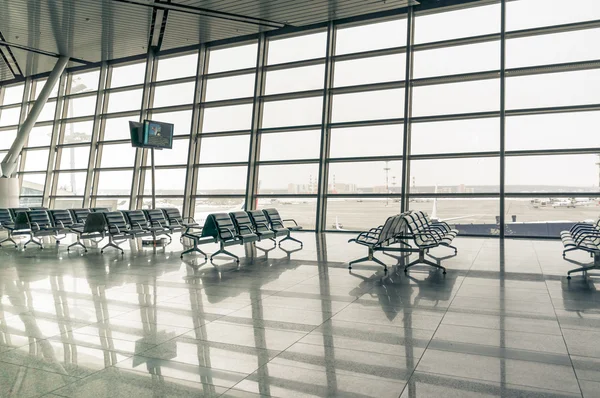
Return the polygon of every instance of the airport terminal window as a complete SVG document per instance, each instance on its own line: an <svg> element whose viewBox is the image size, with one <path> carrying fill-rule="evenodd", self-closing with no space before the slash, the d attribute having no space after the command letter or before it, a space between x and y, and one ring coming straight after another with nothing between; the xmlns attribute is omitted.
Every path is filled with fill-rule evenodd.
<svg viewBox="0 0 600 398"><path fill-rule="evenodd" d="M191 126L192 110L186 110L170 112L152 112L150 119L160 121L166 123L170 123L174 125L174 136L189 135ZM127 126L126 130L129 131L128 126Z"/></svg>
<svg viewBox="0 0 600 398"><path fill-rule="evenodd" d="M80 196L84 195L85 191L85 186L86 182L87 174L86 172L58 172L57 188L56 193L57 196Z"/></svg>
<svg viewBox="0 0 600 398"><path fill-rule="evenodd" d="M319 32L317 33L308 34L280 39L270 39L268 45L268 55L267 64L270 65L309 59L321 58L326 56L327 32Z"/></svg>
<svg viewBox="0 0 600 398"><path fill-rule="evenodd" d="M73 98L68 99L67 110L67 118L80 117L92 115L95 113L96 99L96 95L89 96Z"/></svg>
<svg viewBox="0 0 600 398"><path fill-rule="evenodd" d="M329 180L328 193L333 195L338 194L401 194L402 178L402 162L394 160L392 161L346 162L333 162L329 164Z"/></svg>
<svg viewBox="0 0 600 398"><path fill-rule="evenodd" d="M104 122L103 136L101 136L103 141L107 141L125 139L130 139L129 125L129 121L139 122L140 118L138 114L135 116L131 116L112 118L106 118ZM158 119L162 121L164 119Z"/></svg>
<svg viewBox="0 0 600 398"><path fill-rule="evenodd" d="M64 125L64 138L62 143L65 144L85 142L90 142L92 137L93 124L94 124L93 120L88 121L78 122L66 122Z"/></svg>
<svg viewBox="0 0 600 398"><path fill-rule="evenodd" d="M23 101L24 89L24 84L19 84L15 85L6 86L2 87L4 92L2 101L0 105L8 105L20 103Z"/></svg>
<svg viewBox="0 0 600 398"><path fill-rule="evenodd" d="M295 92L322 89L324 84L324 78L325 64L277 70L267 71L266 76L266 80L265 93L266 95L290 92Z"/></svg>
<svg viewBox="0 0 600 398"><path fill-rule="evenodd" d="M21 173L19 174L22 179L21 192L21 196L41 196L43 195L46 177L46 173Z"/></svg>
<svg viewBox="0 0 600 398"><path fill-rule="evenodd" d="M37 100L47 80L48 79L37 79L39 80L35 80L33 85L32 86L31 98L34 100ZM56 98L58 95L59 84L57 82L53 88L50 94L49 98Z"/></svg>
<svg viewBox="0 0 600 398"><path fill-rule="evenodd" d="M581 112L514 116L506 117L506 151L521 150L569 149L578 148L600 148L600 134L597 133L597 129L600 124L600 112Z"/></svg>
<svg viewBox="0 0 600 398"><path fill-rule="evenodd" d="M99 79L100 75L100 70L93 70L80 73L73 74L71 80L71 84L69 89L69 93L72 94L87 92L94 92L98 90Z"/></svg>
<svg viewBox="0 0 600 398"><path fill-rule="evenodd" d="M235 166L231 167L201 167L197 169L197 190L196 194L205 196L216 195L244 195L246 191L247 166Z"/></svg>
<svg viewBox="0 0 600 398"><path fill-rule="evenodd" d="M142 102L142 89L136 89L134 90L125 91L117 92L112 92L108 93L108 104L107 111L108 113L119 112L134 110L140 109Z"/></svg>
<svg viewBox="0 0 600 398"><path fill-rule="evenodd" d="M305 229L315 229L316 212L317 204L317 198L295 197L287 197L275 198L259 198L257 202L257 209L276 208L283 219L293 219L301 226Z"/></svg>
<svg viewBox="0 0 600 398"><path fill-rule="evenodd" d="M59 170L78 169L88 169L88 164L90 152L90 145L86 146L78 146L60 147L58 150L60 154L60 163L58 168Z"/></svg>
<svg viewBox="0 0 600 398"><path fill-rule="evenodd" d="M156 203L155 208L177 208L183 215L183 198L176 198L168 197L170 198L160 197L158 194L156 197ZM151 197L143 197L142 208L145 209L152 209L152 201ZM204 221L203 219L202 225Z"/></svg>
<svg viewBox="0 0 600 398"><path fill-rule="evenodd" d="M574 2L572 7L562 7L566 4L561 0L521 0L507 2L506 8L507 16L507 31L519 30L523 29L563 24L600 19L600 3L595 0L578 0Z"/></svg>
<svg viewBox="0 0 600 398"><path fill-rule="evenodd" d="M44 171L48 169L48 165L49 149L43 149L41 150L24 150L23 152L25 156L24 171Z"/></svg>
<svg viewBox="0 0 600 398"><path fill-rule="evenodd" d="M114 66L111 72L110 87L113 88L127 86L144 83L146 68L146 62L140 63L130 64L119 66Z"/></svg>
<svg viewBox="0 0 600 398"><path fill-rule="evenodd" d="M206 88L205 101L214 101L239 98L244 98L253 97L256 75L255 73L235 76L216 78L209 78L206 82Z"/></svg>
<svg viewBox="0 0 600 398"><path fill-rule="evenodd" d="M134 164L136 148L132 147L131 143L125 143L121 144L102 144L102 154L100 167L104 168L109 167L132 167Z"/></svg>
<svg viewBox="0 0 600 398"><path fill-rule="evenodd" d="M28 138L26 148L49 146L51 141L52 135L52 131L53 129L51 124L46 126L37 126L32 129Z"/></svg>
<svg viewBox="0 0 600 398"><path fill-rule="evenodd" d="M15 129L12 129L8 130L0 131L0 150L4 149L6 150L10 149L11 146L17 134L17 130Z"/></svg>
<svg viewBox="0 0 600 398"><path fill-rule="evenodd" d="M425 78L429 77L462 74L487 71L494 71L500 69L500 41L489 42L450 47L414 52L414 78Z"/></svg>
<svg viewBox="0 0 600 398"><path fill-rule="evenodd" d="M21 105L16 107L4 108L0 108L0 127L18 125L19 123L21 109Z"/></svg>
<svg viewBox="0 0 600 398"><path fill-rule="evenodd" d="M258 46L256 42L253 43L239 46L232 47L209 49L209 60L208 73L214 73L256 67Z"/></svg>
<svg viewBox="0 0 600 398"><path fill-rule="evenodd" d="M251 126L253 104L248 104L220 107L213 107L205 108L203 118L202 129L202 133L215 132L233 131L240 130L250 130Z"/></svg>
<svg viewBox="0 0 600 398"><path fill-rule="evenodd" d="M500 4L491 4L493 5L478 6L450 11L434 13L430 14L416 15L415 24L415 44L432 42L497 33L500 33L500 24L501 20Z"/></svg>
<svg viewBox="0 0 600 398"><path fill-rule="evenodd" d="M498 111L500 107L500 83L499 79L484 80L436 85L418 86L413 89L413 116L424 116L492 111Z"/></svg>
<svg viewBox="0 0 600 398"><path fill-rule="evenodd" d="M200 143L200 154L199 161L201 164L214 163L248 162L250 135L246 134L245 135L223 136L203 136Z"/></svg>
<svg viewBox="0 0 600 398"><path fill-rule="evenodd" d="M506 109L517 109L596 104L600 102L600 69L593 70L577 71L526 76L510 77L506 79Z"/></svg>
<svg viewBox="0 0 600 398"><path fill-rule="evenodd" d="M400 206L400 197L394 197L382 198L366 197L338 198L329 196L327 201L326 230L333 230L364 231L376 226L383 225L388 217L398 214ZM429 208L428 212L432 211Z"/></svg>
<svg viewBox="0 0 600 398"><path fill-rule="evenodd" d="M291 126L321 124L323 101L322 97L310 97L297 99L278 101L268 101L263 104L263 112L262 127L265 128Z"/></svg>
<svg viewBox="0 0 600 398"><path fill-rule="evenodd" d="M204 197L200 198L195 198L194 211L194 220L202 226L210 213L227 213L244 209L244 198L238 198L234 197L230 198L223 198L219 197L211 198Z"/></svg>
<svg viewBox="0 0 600 398"><path fill-rule="evenodd" d="M101 170L97 172L98 174L98 180L97 195L104 195L108 196L119 195L130 195L131 188L132 184L133 172L132 170Z"/></svg>
<svg viewBox="0 0 600 398"><path fill-rule="evenodd" d="M259 165L258 182L258 194L280 195L285 194L291 195L306 194L316 194L318 190L318 164L314 163L308 164L290 164L268 165Z"/></svg>
<svg viewBox="0 0 600 398"><path fill-rule="evenodd" d="M195 75L197 71L198 53L194 52L195 53L179 56L159 58L158 63L156 80L159 81L186 77Z"/></svg>
<svg viewBox="0 0 600 398"><path fill-rule="evenodd" d="M188 158L189 142L189 138L182 139L173 139L173 149L155 150L155 165L159 166L166 165L183 165L187 164ZM147 160L147 165L151 165L151 159L149 154Z"/></svg>
<svg viewBox="0 0 600 398"><path fill-rule="evenodd" d="M335 51L336 55L361 52L366 51L406 46L407 36L407 19L400 19L398 20L387 21L347 27L343 26L338 28L336 32L336 46Z"/></svg>
<svg viewBox="0 0 600 398"><path fill-rule="evenodd" d="M161 168L155 170L155 183L156 195L183 195L186 181L186 168L181 168L165 169ZM151 169L146 167L145 172L144 195L151 195L152 189Z"/></svg>
<svg viewBox="0 0 600 398"><path fill-rule="evenodd" d="M193 102L194 98L195 82L185 82L187 83L172 84L157 86L154 89L153 107L160 107L190 104Z"/></svg>
<svg viewBox="0 0 600 398"><path fill-rule="evenodd" d="M473 119L419 123L413 123L411 129L411 154L433 154L456 153L481 152L499 151L500 139L500 118L486 118L484 119Z"/></svg>
<svg viewBox="0 0 600 398"><path fill-rule="evenodd" d="M61 198L54 198L54 203L52 208L57 209L68 209L83 208L83 197L63 197Z"/></svg>
<svg viewBox="0 0 600 398"><path fill-rule="evenodd" d="M498 198L449 198L439 197L434 199L430 198L412 198L410 202L410 208L414 211L422 211L433 217L437 216L439 220L445 221L453 227L459 230L459 234L466 235L499 235L499 229L498 219L500 214Z"/></svg>
<svg viewBox="0 0 600 398"><path fill-rule="evenodd" d="M127 198L118 198L100 197L96 197L94 201L93 207L102 207L110 209L111 211L122 210L129 210L130 206L129 207L130 200Z"/></svg>
<svg viewBox="0 0 600 398"><path fill-rule="evenodd" d="M321 137L321 130L309 130L307 131L292 131L280 133L262 133L260 139L260 161L267 161L309 159L318 159L320 155Z"/></svg>
<svg viewBox="0 0 600 398"><path fill-rule="evenodd" d="M333 83L334 87L350 86L356 85L405 80L406 58L406 54L393 54L388 55L335 62L335 71L333 75Z"/></svg>
<svg viewBox="0 0 600 398"><path fill-rule="evenodd" d="M403 149L403 132L404 128L402 124L359 127L347 128L332 128L330 135L330 158L337 158L356 157L379 156L397 156L402 155ZM381 145L382 141L387 144Z"/></svg>
<svg viewBox="0 0 600 398"><path fill-rule="evenodd" d="M37 119L37 123L46 121L50 121L54 119L55 115L56 105L56 100L52 101L48 101L43 107ZM30 112L33 105L34 104L30 104L29 107L28 111Z"/></svg>
<svg viewBox="0 0 600 398"><path fill-rule="evenodd" d="M340 122L370 120L387 119L402 118L404 113L404 89L377 90L376 91L334 95L332 101L332 122Z"/></svg>

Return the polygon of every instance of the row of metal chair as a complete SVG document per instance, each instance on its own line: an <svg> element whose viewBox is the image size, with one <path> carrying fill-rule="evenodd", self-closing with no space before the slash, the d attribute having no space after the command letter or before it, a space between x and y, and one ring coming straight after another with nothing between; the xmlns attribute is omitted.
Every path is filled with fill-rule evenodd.
<svg viewBox="0 0 600 398"><path fill-rule="evenodd" d="M594 258L594 262L590 265L585 266L570 270L567 274L567 279L571 279L571 274L575 272L586 272L593 269L600 269L600 219L594 223L580 222L575 224L567 231L562 231L560 235L563 246L563 258L565 258L567 252L580 250L588 253Z"/></svg>

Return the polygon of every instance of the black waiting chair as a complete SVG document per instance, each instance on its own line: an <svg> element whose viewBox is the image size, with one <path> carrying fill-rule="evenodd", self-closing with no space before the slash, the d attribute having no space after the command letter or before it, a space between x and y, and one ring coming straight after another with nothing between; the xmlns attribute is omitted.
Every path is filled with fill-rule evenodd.
<svg viewBox="0 0 600 398"><path fill-rule="evenodd" d="M254 232L259 236L259 240L268 239L273 241L276 246L275 233L269 226L269 222L264 212L260 210L253 210L247 212L248 215L252 223L254 228Z"/></svg>
<svg viewBox="0 0 600 398"><path fill-rule="evenodd" d="M19 213L18 217L25 213L30 228L29 239L24 245L25 249L29 243L33 243L37 245L42 249L44 248L42 240L37 240L34 238L40 238L46 236L52 236L56 238L61 229L60 227L55 227L52 222L47 210L31 210L24 213Z"/></svg>
<svg viewBox="0 0 600 398"><path fill-rule="evenodd" d="M101 213L91 213L86 217L84 225L75 225L69 228L76 236L77 241L68 246L67 251L70 251L71 247L80 246L87 252L87 247L82 243L82 239L91 239L91 240L100 238L100 240L104 238L106 233L107 225L105 214Z"/></svg>
<svg viewBox="0 0 600 398"><path fill-rule="evenodd" d="M10 208L9 210L13 218L13 220L16 220L18 214L20 213L24 213L32 209L24 207L23 207L21 208Z"/></svg>
<svg viewBox="0 0 600 398"><path fill-rule="evenodd" d="M99 207L97 208L90 208L90 211L93 213L97 212L98 213L107 213L111 211L109 208Z"/></svg>
<svg viewBox="0 0 600 398"><path fill-rule="evenodd" d="M91 210L89 209L71 209L69 210L75 223L76 224L80 225L84 225L87 217L91 212Z"/></svg>
<svg viewBox="0 0 600 398"><path fill-rule="evenodd" d="M164 234L169 238L169 243L171 243L172 239L171 235L166 232L172 233L177 232L182 230L177 226L171 226L165 214L162 210L156 209L152 209L148 210L144 210L144 212L151 228L158 228L164 230Z"/></svg>
<svg viewBox="0 0 600 398"><path fill-rule="evenodd" d="M150 236L155 240L157 236L164 235L170 238L169 231L164 227L151 224L144 211L142 210L130 210L122 212L125 214L128 223L135 238L139 237Z"/></svg>
<svg viewBox="0 0 600 398"><path fill-rule="evenodd" d="M106 222L107 235L109 239L108 244L101 248L101 254L105 250L110 247L117 249L123 254L124 253L123 249L118 245L135 236L135 233L131 229L125 218L125 215L120 211L112 211L114 212L98 213L104 215Z"/></svg>
<svg viewBox="0 0 600 398"><path fill-rule="evenodd" d="M58 245L63 238L71 231L70 227L83 226L82 224L76 224L72 217L71 211L65 209L49 210L48 212L54 226L57 230L57 233L55 237ZM59 238L59 234L63 234Z"/></svg>
<svg viewBox="0 0 600 398"><path fill-rule="evenodd" d="M177 208L163 208L158 210L160 210L164 213L169 225L169 228L174 232L184 231L189 228L194 229L201 229L202 226L197 223L193 218L189 217L183 218L180 212Z"/></svg>
<svg viewBox="0 0 600 398"><path fill-rule="evenodd" d="M296 231L302 230L302 227L298 225L296 221L292 219L282 219L277 210L273 208L265 209L263 211L272 231L274 232L276 237L285 236L279 243L279 247L283 241L290 240L294 241L300 244L301 247L303 247L303 243L299 240L290 236L291 232ZM289 225L289 223L293 223L293 225L285 226L286 221Z"/></svg>
<svg viewBox="0 0 600 398"><path fill-rule="evenodd" d="M17 243L12 237L12 233L15 229L15 225L13 217L11 213L8 209L0 209L0 231L6 231L7 237L0 241L0 248L4 242L12 242L15 248L18 247Z"/></svg>

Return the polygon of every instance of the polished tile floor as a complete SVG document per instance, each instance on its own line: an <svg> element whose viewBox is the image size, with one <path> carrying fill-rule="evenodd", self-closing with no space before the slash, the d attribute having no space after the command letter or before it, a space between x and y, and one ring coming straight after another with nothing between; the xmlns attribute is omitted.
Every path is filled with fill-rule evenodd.
<svg viewBox="0 0 600 398"><path fill-rule="evenodd" d="M214 266L198 257L179 258L181 247L177 241L165 250L142 249L127 243L124 257L114 252L67 253L64 243L58 248L49 241L44 251L31 247L24 251L5 246L0 249L0 397L270 397L337 396L350 397L600 397L600 291L600 276L566 278L566 270L578 267L562 259L560 241L457 239L458 255L441 260L448 269L447 276L426 267L416 267L408 274L392 271L386 277L376 264L364 263L347 272L347 261L364 255L363 248L347 243L349 234L296 234L306 243L303 250L290 253L238 247L232 250L243 257L240 267L222 257ZM444 247L431 252L440 259L452 252ZM377 255L390 265L407 260ZM572 258L582 263L590 258L576 253ZM294 248L294 242L285 242L285 247Z"/></svg>

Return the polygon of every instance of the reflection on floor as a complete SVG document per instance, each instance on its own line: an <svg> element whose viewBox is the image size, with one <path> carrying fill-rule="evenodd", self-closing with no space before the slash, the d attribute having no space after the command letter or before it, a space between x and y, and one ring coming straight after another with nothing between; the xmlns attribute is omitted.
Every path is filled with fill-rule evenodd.
<svg viewBox="0 0 600 398"><path fill-rule="evenodd" d="M174 243L165 250L127 248L123 258L115 252L101 255L94 248L86 255L66 252L66 246L20 251L6 247L0 249L0 396L133 397L264 397L329 396L360 397L441 397L529 396L534 397L599 396L600 383L600 276L566 278L566 271L575 267L561 258L560 241L473 239L457 238L458 256L443 260L449 274L417 266L408 274L393 271L385 278L379 266L363 263L349 273L346 267L348 261L364 254L359 246L347 244L348 234L298 234L305 243L304 250L288 254L278 249L267 252L240 247L235 252L243 258L240 267L222 258L216 267L197 258L178 259L181 247ZM442 247L431 252L435 257L450 254ZM391 266L398 261L386 256L379 257ZM583 255L573 255L584 262L590 259Z"/></svg>

